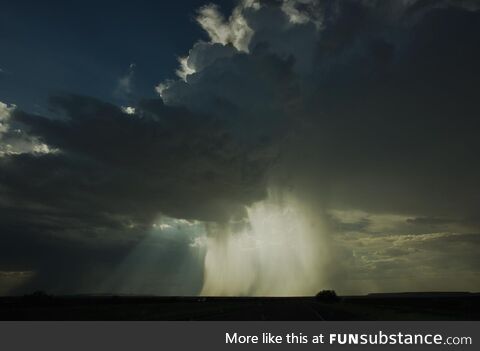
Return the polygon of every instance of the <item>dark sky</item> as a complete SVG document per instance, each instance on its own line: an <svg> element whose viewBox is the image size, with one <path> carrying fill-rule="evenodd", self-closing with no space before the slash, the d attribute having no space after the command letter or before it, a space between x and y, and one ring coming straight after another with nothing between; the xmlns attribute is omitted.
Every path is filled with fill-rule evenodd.
<svg viewBox="0 0 480 351"><path fill-rule="evenodd" d="M56 0L39 1L20 0L3 3L0 18L0 39L2 44L0 86L2 101L18 105L33 112L46 108L45 99L52 93L67 92L93 96L109 101L125 104L125 99L143 97L154 97L153 87L161 80L174 77L178 56L185 54L197 39L206 37L194 20L196 9L206 4L207 0L173 1L162 1L140 0L133 3L119 1L99 0L66 1ZM131 64L135 64L132 97L116 93L118 80L127 74ZM234 0L225 0L218 2L226 10L230 10Z"/></svg>
<svg viewBox="0 0 480 351"><path fill-rule="evenodd" d="M202 1L138 1L133 4L101 1L16 1L1 6L0 36L0 294L19 294L39 289L55 293L122 293L176 295L303 295L330 288L346 294L393 291L480 290L480 187L479 140L480 14L478 1L368 0L249 0L208 4Z"/></svg>

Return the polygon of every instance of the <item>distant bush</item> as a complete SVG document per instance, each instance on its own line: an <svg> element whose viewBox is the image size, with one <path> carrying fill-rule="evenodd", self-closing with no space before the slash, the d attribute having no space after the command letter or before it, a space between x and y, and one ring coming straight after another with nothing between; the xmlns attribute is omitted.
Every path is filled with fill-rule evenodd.
<svg viewBox="0 0 480 351"><path fill-rule="evenodd" d="M341 300L340 299L334 290L323 290L316 294L316 300L322 302L330 302L328 303L334 302L338 302Z"/></svg>

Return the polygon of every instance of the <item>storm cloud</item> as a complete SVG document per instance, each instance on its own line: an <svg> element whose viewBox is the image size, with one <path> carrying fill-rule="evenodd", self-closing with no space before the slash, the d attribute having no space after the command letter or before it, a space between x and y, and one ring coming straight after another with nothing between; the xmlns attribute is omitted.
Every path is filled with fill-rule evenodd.
<svg viewBox="0 0 480 351"><path fill-rule="evenodd" d="M63 292L96 287L93 281L103 281L133 247L138 247L161 217L186 221L195 225L178 224L190 234L158 241L168 246L154 265L172 267L159 275L170 276L196 246L209 249L202 241L230 234L235 226L243 227L248 216L273 192L291 195L308 213L299 228L321 227L321 234L306 228L322 259L312 259L313 268L323 272L322 279L295 293L312 293L324 283L348 293L376 291L446 289L445 279L450 279L459 289L478 290L478 235L480 231L479 142L480 13L476 1L326 1L304 0L264 1L241 1L228 17L216 5L207 5L198 10L197 20L209 38L194 44L188 54L179 60L178 78L160 82L156 88L159 98L141 100L126 109L94 98L70 94L51 97L49 114L36 115L0 104L0 233L20 255L9 254L2 244L2 273L39 271L43 287L57 289L53 280L66 281ZM227 289L229 294L276 293L264 289L266 266L239 290ZM106 269L92 279L84 254ZM193 284L177 292L194 294L200 291L197 266ZM55 268L57 259L76 272L74 277ZM408 273L418 264L422 277L414 280ZM219 289L206 290L225 294L226 280ZM149 290L153 292L176 294L172 289ZM65 255L71 250L76 253L70 262ZM52 254L38 255L37 244L44 251ZM41 274L56 276L51 282ZM198 265L197 259L189 259L190 265Z"/></svg>

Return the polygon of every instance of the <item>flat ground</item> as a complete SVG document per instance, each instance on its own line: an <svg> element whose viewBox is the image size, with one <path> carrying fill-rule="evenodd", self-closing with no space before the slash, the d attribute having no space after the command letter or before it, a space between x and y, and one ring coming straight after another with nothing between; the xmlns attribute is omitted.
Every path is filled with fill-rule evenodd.
<svg viewBox="0 0 480 351"><path fill-rule="evenodd" d="M247 320L251 321L256 320L480 320L480 294L429 294L388 294L351 297L342 297L339 302L318 301L312 297L267 298L259 297L252 298L186 297L148 297L126 296L60 296L56 297L44 296L6 297L0 298L0 320Z"/></svg>

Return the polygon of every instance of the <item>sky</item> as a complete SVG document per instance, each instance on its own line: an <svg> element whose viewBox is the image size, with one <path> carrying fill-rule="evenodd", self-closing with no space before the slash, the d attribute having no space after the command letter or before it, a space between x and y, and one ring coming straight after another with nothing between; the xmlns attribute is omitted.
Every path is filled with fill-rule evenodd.
<svg viewBox="0 0 480 351"><path fill-rule="evenodd" d="M411 291L480 291L480 224L479 155L480 6L476 0L316 0L138 1L133 4L109 1L17 1L2 5L0 21L0 295L22 294L41 289L54 294L96 293L158 295L285 296L314 294L323 289L334 289L341 294Z"/></svg>
<svg viewBox="0 0 480 351"><path fill-rule="evenodd" d="M113 103L124 103L131 99L156 96L152 88L160 80L174 77L178 56L185 54L196 40L205 36L194 20L196 9L207 3L201 0L177 1L160 1L140 0L134 3L104 0L98 1L87 0L66 2L59 0L35 1L22 0L3 4L0 16L0 36L2 43L0 92L4 100L33 112L43 112L47 107L45 101L49 95L68 92L97 97ZM121 79L127 77L132 70L131 87L122 86ZM229 10L235 2L228 0L219 3L225 10Z"/></svg>

